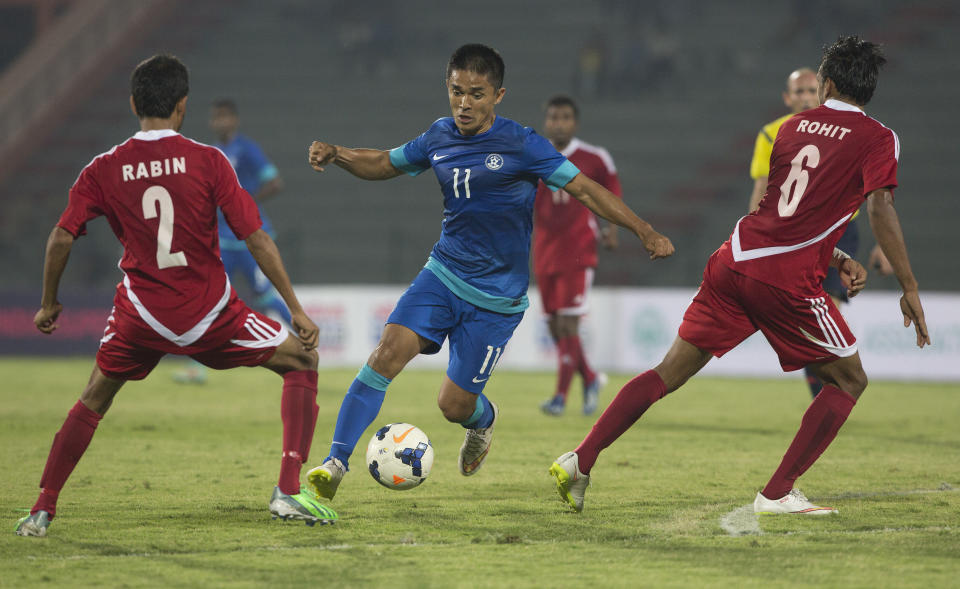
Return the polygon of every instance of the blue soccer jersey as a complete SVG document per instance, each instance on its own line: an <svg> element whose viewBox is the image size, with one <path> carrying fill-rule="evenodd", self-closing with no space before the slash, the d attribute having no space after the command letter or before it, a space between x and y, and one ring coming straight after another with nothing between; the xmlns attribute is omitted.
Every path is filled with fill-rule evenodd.
<svg viewBox="0 0 960 589"><path fill-rule="evenodd" d="M444 199L444 218L440 238L433 248L426 266L456 295L482 308L503 313L523 312L529 304L526 295L529 279L529 254L533 220L533 207L538 179L542 179L553 191L562 188L578 174L579 170L555 149L550 142L531 129L498 115L489 131L472 136L462 136L451 117L438 119L425 133L390 152L390 161L397 169L414 176L432 167L440 184Z"/></svg>
<svg viewBox="0 0 960 589"><path fill-rule="evenodd" d="M240 184L250 195L255 195L263 184L277 177L278 171L255 142L244 135L236 134L229 143L214 145L226 155L236 173ZM237 240L232 231L226 223L222 213L218 211L220 245L222 249L245 249L244 243ZM263 224L262 229L273 237L274 235L271 222L261 209L260 214Z"/></svg>

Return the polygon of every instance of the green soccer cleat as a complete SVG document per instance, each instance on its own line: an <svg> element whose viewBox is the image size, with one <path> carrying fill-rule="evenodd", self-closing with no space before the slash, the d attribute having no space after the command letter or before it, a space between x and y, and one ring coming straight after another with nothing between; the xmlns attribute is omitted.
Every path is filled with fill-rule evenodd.
<svg viewBox="0 0 960 589"><path fill-rule="evenodd" d="M19 536L45 537L50 523L49 512L40 510L35 513L24 517L19 520L15 529L15 533Z"/></svg>
<svg viewBox="0 0 960 589"><path fill-rule="evenodd" d="M336 512L320 503L317 497L306 489L301 489L301 492L295 495L287 495L275 487L269 506L270 511L273 515L273 519L294 520L304 521L309 527L318 523L322 525L335 523L339 518Z"/></svg>

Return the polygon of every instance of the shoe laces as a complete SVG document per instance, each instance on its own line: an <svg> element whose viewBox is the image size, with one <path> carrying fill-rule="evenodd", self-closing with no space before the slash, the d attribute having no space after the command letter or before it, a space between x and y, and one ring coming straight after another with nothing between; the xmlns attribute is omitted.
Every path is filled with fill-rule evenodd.
<svg viewBox="0 0 960 589"><path fill-rule="evenodd" d="M803 493L798 489L793 489L788 493L793 497L798 500L807 502L809 501Z"/></svg>
<svg viewBox="0 0 960 589"><path fill-rule="evenodd" d="M477 452L482 450L486 444L484 436L487 430L483 429L473 430L472 429L467 431L466 450L469 453Z"/></svg>
<svg viewBox="0 0 960 589"><path fill-rule="evenodd" d="M328 467L335 476L340 476L342 477L346 469L340 460L336 458L332 458L324 465Z"/></svg>

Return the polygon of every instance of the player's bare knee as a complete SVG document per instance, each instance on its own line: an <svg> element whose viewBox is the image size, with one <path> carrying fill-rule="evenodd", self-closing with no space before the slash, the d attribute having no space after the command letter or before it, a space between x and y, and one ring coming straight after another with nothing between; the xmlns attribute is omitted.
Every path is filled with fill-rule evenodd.
<svg viewBox="0 0 960 589"><path fill-rule="evenodd" d="M319 357L317 350L313 349L311 350L298 350L297 354L294 358L294 362L297 366L296 370L317 370Z"/></svg>
<svg viewBox="0 0 960 589"><path fill-rule="evenodd" d="M862 368L849 375L847 381L848 381L843 389L856 399L859 399L865 390L868 384L868 377Z"/></svg>
<svg viewBox="0 0 960 589"><path fill-rule="evenodd" d="M475 401L469 402L465 402L461 399L446 398L442 396L438 399L438 405L445 419L454 423L461 423L470 417L475 409Z"/></svg>

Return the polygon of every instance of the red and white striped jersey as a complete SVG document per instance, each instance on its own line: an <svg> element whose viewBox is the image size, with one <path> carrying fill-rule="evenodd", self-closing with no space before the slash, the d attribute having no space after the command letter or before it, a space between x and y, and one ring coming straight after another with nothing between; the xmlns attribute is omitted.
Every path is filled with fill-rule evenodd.
<svg viewBox="0 0 960 589"><path fill-rule="evenodd" d="M216 148L193 141L169 129L137 133L125 142L94 158L82 171L69 193L69 204L57 224L76 237L84 235L87 221L103 215L125 250L119 265L124 274L116 295L134 306L141 318L163 337L179 345L187 345L201 336L228 302L232 290L220 259L216 212L219 206L238 239L244 239L261 227L258 209L251 196L241 188L227 158Z"/></svg>
<svg viewBox="0 0 960 589"><path fill-rule="evenodd" d="M870 192L882 188L895 188L900 143L895 133L853 105L832 99L820 107L799 113L782 124L774 144L767 190L758 210L740 219L728 241L720 247L721 259L735 271L802 297L818 297L835 246L846 226Z"/></svg>

